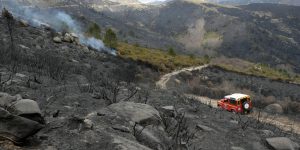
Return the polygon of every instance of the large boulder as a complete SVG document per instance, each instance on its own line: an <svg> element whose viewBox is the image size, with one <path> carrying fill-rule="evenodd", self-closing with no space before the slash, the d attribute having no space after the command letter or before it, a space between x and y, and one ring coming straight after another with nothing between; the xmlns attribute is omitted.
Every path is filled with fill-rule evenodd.
<svg viewBox="0 0 300 150"><path fill-rule="evenodd" d="M22 99L17 101L13 103L12 103L8 110L13 114L16 115L24 117L28 119L30 119L36 121L40 123L44 123L44 119L43 119L41 111L36 101L35 101L28 99Z"/></svg>
<svg viewBox="0 0 300 150"><path fill-rule="evenodd" d="M283 113L283 109L282 106L276 103L275 104L271 104L265 107L265 111L269 112L270 113L282 114Z"/></svg>
<svg viewBox="0 0 300 150"><path fill-rule="evenodd" d="M16 143L18 143L22 141L24 139L28 137L33 135L40 130L43 126L37 122L19 116L13 115L7 111L1 108L0 109L0 137L10 140Z"/></svg>
<svg viewBox="0 0 300 150"><path fill-rule="evenodd" d="M300 147L298 144L292 141L288 138L284 137L275 137L271 138L267 138L266 140L267 142L273 149L278 150L298 150Z"/></svg>
<svg viewBox="0 0 300 150"><path fill-rule="evenodd" d="M161 123L161 118L159 113L156 109L149 105L140 103L128 102L121 102L119 103L113 104L99 111L98 114L100 114L104 115L107 113L115 113L119 116L123 117L130 121L132 121L139 124L144 126L156 124L157 125Z"/></svg>
<svg viewBox="0 0 300 150"><path fill-rule="evenodd" d="M35 101L28 99L24 99L17 101L11 105L10 110L10 112L16 115L20 115L33 114L37 114L41 115L41 111L36 101Z"/></svg>

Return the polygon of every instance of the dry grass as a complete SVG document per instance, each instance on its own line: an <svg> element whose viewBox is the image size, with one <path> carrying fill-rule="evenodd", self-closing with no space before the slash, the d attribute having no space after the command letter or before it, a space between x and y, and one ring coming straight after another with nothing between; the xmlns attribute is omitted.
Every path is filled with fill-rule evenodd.
<svg viewBox="0 0 300 150"><path fill-rule="evenodd" d="M217 58L212 60L211 63L212 65L223 68L224 69L230 71L232 71L244 74L249 75L264 77L269 78L275 80L279 80L297 83L300 83L300 77L298 74L287 72L289 71L284 70L276 69L263 64L257 64L235 58L230 58L220 57L222 58Z"/></svg>
<svg viewBox="0 0 300 150"><path fill-rule="evenodd" d="M136 46L137 45L132 45L124 43L119 43L117 48L118 52L118 55L123 58L135 60L133 61L139 61L150 65L162 72L167 72L178 69L192 66L196 66L205 64L209 62L209 59L207 58L193 57L185 55L178 55L180 54L175 55L171 55L166 51L161 51L161 50L145 48Z"/></svg>

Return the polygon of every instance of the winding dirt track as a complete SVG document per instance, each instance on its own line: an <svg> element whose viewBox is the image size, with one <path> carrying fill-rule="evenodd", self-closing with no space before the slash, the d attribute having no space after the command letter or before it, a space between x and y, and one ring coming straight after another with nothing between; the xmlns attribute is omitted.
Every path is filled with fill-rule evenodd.
<svg viewBox="0 0 300 150"><path fill-rule="evenodd" d="M170 77L177 75L182 72L186 71L190 71L191 73L191 71L202 70L204 68L208 67L208 65L204 65L202 66L195 67L183 68L184 69L174 71L170 73L166 74L161 77L159 81L156 82L156 86L160 88L161 89L167 89L167 85L166 87L167 82L172 78Z"/></svg>
<svg viewBox="0 0 300 150"><path fill-rule="evenodd" d="M284 131L291 132L295 133L300 135L300 122L292 119L286 116L270 114L265 112L252 111L254 112L247 116L249 116L260 121L261 122L271 124L279 128ZM161 77L159 81L156 82L156 86L161 89L167 89L167 84L170 79L174 76L179 74L180 73L185 71L189 71L202 70L202 69L207 67L209 65L204 65L202 66L186 68L169 73ZM211 99L207 97L200 96L189 94L185 94L186 97L191 98L192 98L199 101L204 104L212 106L214 108L218 108L217 105L217 100L215 99Z"/></svg>

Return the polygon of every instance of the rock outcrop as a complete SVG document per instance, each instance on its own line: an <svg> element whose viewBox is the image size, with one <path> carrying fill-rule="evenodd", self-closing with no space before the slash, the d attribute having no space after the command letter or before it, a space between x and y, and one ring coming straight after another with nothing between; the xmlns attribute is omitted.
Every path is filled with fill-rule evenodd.
<svg viewBox="0 0 300 150"><path fill-rule="evenodd" d="M0 120L5 120L0 122L0 137L10 140L16 143L22 142L24 139L28 137L33 135L39 131L43 126L39 123L26 118L14 115L10 113L2 108L0 108Z"/></svg>
<svg viewBox="0 0 300 150"><path fill-rule="evenodd" d="M288 138L284 137L275 137L271 138L267 138L266 140L267 142L273 149L278 150L298 150L300 148L299 144L295 143Z"/></svg>
<svg viewBox="0 0 300 150"><path fill-rule="evenodd" d="M58 35L53 38L53 41L56 43L60 43L64 42L71 43L79 44L79 39L78 35L77 35L74 33L65 33L63 36L61 33L57 33Z"/></svg>
<svg viewBox="0 0 300 150"><path fill-rule="evenodd" d="M166 146L170 145L171 141L171 140L167 135L164 129L160 126L155 126L151 125L143 128L144 127L138 126L136 128L136 137L139 142L153 149L168 149L168 147Z"/></svg>
<svg viewBox="0 0 300 150"><path fill-rule="evenodd" d="M162 123L161 122L161 118L159 113L156 109L149 105L140 103L126 102L122 102L114 104L113 104L99 111L98 113L102 114L111 113L115 113L119 116L126 118L126 119L144 126L158 124Z"/></svg>
<svg viewBox="0 0 300 150"><path fill-rule="evenodd" d="M2 120L0 123L0 137L13 141L14 143L18 143L21 142L28 137L33 135L43 128L43 120L40 109L38 105L35 101L27 99L22 99L21 95L12 96L6 93L0 93L0 120Z"/></svg>

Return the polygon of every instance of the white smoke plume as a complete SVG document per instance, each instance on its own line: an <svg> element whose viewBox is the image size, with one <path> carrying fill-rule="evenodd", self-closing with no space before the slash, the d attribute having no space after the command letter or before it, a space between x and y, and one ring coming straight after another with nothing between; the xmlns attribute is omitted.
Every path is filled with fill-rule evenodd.
<svg viewBox="0 0 300 150"><path fill-rule="evenodd" d="M37 27L45 25L46 26L50 26L50 27L58 32L62 31L66 31L74 33L78 35L80 43L87 46L91 47L100 51L105 51L115 55L115 50L105 47L104 43L100 40L93 37L86 37L79 22L78 22L71 17L71 16L64 12L59 10L53 9L44 9L42 10L36 7L32 6L25 6L21 3L16 0L10 0L6 2L4 7L2 3L0 8L5 7L16 17L27 21L33 26Z"/></svg>

